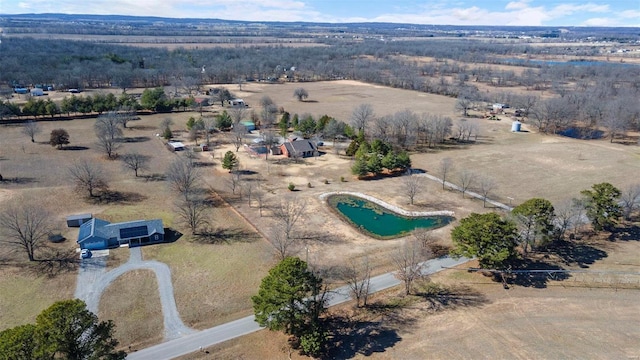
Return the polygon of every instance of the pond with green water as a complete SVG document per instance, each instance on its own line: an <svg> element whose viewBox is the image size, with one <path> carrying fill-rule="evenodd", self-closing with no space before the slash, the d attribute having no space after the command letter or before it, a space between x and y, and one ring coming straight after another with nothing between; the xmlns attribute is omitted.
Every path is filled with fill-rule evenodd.
<svg viewBox="0 0 640 360"><path fill-rule="evenodd" d="M346 221L353 225L361 231L373 237L381 239L389 239L404 236L417 228L434 229L445 226L454 220L454 217L445 215L415 216L407 216L399 214L389 209L365 199L356 196L340 194L327 197L328 204Z"/></svg>

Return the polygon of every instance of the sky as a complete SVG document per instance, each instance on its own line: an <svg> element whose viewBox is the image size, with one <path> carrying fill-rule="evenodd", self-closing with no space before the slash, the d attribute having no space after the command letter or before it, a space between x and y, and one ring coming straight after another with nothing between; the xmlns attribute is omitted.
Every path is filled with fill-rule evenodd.
<svg viewBox="0 0 640 360"><path fill-rule="evenodd" d="M152 16L180 18L210 18L253 21L294 21L339 23L348 22L382 22L447 25L508 25L531 26L625 26L640 27L640 0L424 0L90 0L86 1L70 0L0 0L0 14L46 13Z"/></svg>

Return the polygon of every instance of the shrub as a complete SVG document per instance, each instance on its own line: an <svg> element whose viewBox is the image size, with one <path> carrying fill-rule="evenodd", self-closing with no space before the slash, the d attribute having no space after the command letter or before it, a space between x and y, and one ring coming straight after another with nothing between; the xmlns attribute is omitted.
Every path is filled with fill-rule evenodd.
<svg viewBox="0 0 640 360"><path fill-rule="evenodd" d="M294 191L295 189L295 185L293 183L289 183L288 186L288 190L290 191Z"/></svg>
<svg viewBox="0 0 640 360"><path fill-rule="evenodd" d="M312 188L312 184L309 182L307 185L308 188Z"/></svg>

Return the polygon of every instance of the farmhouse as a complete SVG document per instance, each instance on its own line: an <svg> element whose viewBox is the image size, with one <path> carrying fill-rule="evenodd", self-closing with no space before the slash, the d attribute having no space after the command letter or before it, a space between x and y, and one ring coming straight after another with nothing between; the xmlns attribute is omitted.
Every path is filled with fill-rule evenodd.
<svg viewBox="0 0 640 360"><path fill-rule="evenodd" d="M111 223L101 219L94 218L80 226L77 242L81 249L97 250L113 248L123 245L134 247L156 243L160 243L164 241L164 231L163 224L161 219L147 220L141 220L117 223Z"/></svg>
<svg viewBox="0 0 640 360"><path fill-rule="evenodd" d="M282 154L288 157L300 157L304 158L313 156L317 153L317 149L314 144L310 141L305 139L296 139L292 141L287 141L283 143L280 147Z"/></svg>

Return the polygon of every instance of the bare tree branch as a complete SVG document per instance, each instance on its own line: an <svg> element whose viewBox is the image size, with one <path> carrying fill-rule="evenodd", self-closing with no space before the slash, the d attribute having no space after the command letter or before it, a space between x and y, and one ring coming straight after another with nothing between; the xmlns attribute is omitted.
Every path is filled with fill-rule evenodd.
<svg viewBox="0 0 640 360"><path fill-rule="evenodd" d="M34 203L19 201L5 208L0 215L0 229L4 236L0 237L0 242L7 244L15 249L19 251L24 251L30 261L35 261L35 252L42 246L42 242L48 237L51 229L51 218L48 212L43 209L40 205Z"/></svg>

